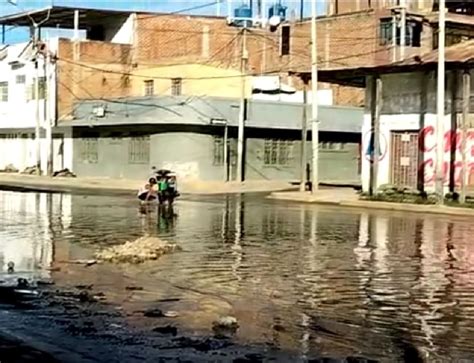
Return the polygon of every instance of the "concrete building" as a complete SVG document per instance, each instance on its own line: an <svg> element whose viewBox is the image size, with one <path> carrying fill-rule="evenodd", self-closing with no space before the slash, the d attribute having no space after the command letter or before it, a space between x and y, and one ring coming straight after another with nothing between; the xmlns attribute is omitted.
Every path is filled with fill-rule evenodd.
<svg viewBox="0 0 474 363"><path fill-rule="evenodd" d="M366 108L362 136L362 183L364 191L375 191L385 184L415 188L429 192L435 189L438 140L438 131L444 135L442 149L443 181L446 191L460 192L464 186L470 188L474 186L474 138L473 117L474 109L471 101L474 87L472 82L465 95L462 88L468 86L473 73L472 66L474 40L465 42L446 48L446 91L445 114L442 130L438 130L436 107L436 83L437 51L433 51L421 56L413 57L401 62L381 66L323 71L320 77L329 81L366 87ZM379 99L376 95L374 87L377 82L382 88ZM381 109L379 120L375 113L376 104ZM469 108L463 109L463 104Z"/></svg>
<svg viewBox="0 0 474 363"><path fill-rule="evenodd" d="M104 101L99 100L83 102L76 107L73 121L74 151L73 169L78 175L126 178L147 177L151 167L168 168L177 172L180 178L190 180L234 180L236 168L236 144L239 107L239 99L200 97L167 97L132 98ZM263 101L249 101L247 107L245 134L245 179L250 180L279 180L298 181L300 177L300 149L303 105L299 104ZM321 106L320 165L321 181L358 184L359 176L360 133L363 111L358 108L330 106Z"/></svg>
<svg viewBox="0 0 474 363"><path fill-rule="evenodd" d="M46 136L47 125L52 125L56 117L56 74L52 65L45 62L43 58L38 57L35 69L35 56L32 43L23 43L15 45L0 47L0 170L10 165L22 170L29 166L36 165L36 157L37 145L35 131L38 122L41 133L39 138L42 164L43 171L47 169L47 147L49 143ZM65 127L60 131L54 132L54 141L52 145L54 157L54 166L56 170L70 166L71 157L70 128ZM48 50L55 51L58 47L58 39L50 39L47 43ZM38 104L35 100L35 79L39 81Z"/></svg>

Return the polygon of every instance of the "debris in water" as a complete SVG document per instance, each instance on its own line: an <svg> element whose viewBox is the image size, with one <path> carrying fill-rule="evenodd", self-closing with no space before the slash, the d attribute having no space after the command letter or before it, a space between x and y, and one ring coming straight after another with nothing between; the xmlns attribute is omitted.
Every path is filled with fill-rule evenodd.
<svg viewBox="0 0 474 363"><path fill-rule="evenodd" d="M88 285L76 285L75 287L80 290L91 290L93 286L94 285L90 284Z"/></svg>
<svg viewBox="0 0 474 363"><path fill-rule="evenodd" d="M79 301L84 303L87 302L91 302L89 303L96 302L96 299L92 296L86 291L81 291L78 295Z"/></svg>
<svg viewBox="0 0 474 363"><path fill-rule="evenodd" d="M164 254L170 253L180 248L177 245L168 243L156 237L142 237L132 242L127 242L124 244L119 246L115 246L104 250L96 254L97 258L102 261L121 263L131 263L138 264L150 260L155 260Z"/></svg>
<svg viewBox="0 0 474 363"><path fill-rule="evenodd" d="M158 327L153 328L152 331L155 332L165 335L169 335L176 336L178 332L178 330L175 326L169 325L166 326Z"/></svg>
<svg viewBox="0 0 474 363"><path fill-rule="evenodd" d="M219 337L227 337L227 336L235 334L239 326L236 318L231 316L225 316L227 317L222 317L218 320L214 322L213 323L213 330L216 336Z"/></svg>
<svg viewBox="0 0 474 363"><path fill-rule="evenodd" d="M71 264L78 264L87 266L88 267L97 264L97 260L73 260L68 262Z"/></svg>
<svg viewBox="0 0 474 363"><path fill-rule="evenodd" d="M161 310L157 308L153 308L149 309L144 312L144 316L146 317L150 317L157 318L165 317L165 315L162 310Z"/></svg>
<svg viewBox="0 0 474 363"><path fill-rule="evenodd" d="M14 273L14 266L15 266L14 262L10 261L7 265L7 271L9 274Z"/></svg>
<svg viewBox="0 0 474 363"><path fill-rule="evenodd" d="M143 289L143 287L135 286L126 286L125 290L126 289L128 291L142 291Z"/></svg>
<svg viewBox="0 0 474 363"><path fill-rule="evenodd" d="M165 313L164 311L164 316L168 318L174 318L179 316L179 314L177 312L173 311L166 311Z"/></svg>
<svg viewBox="0 0 474 363"><path fill-rule="evenodd" d="M17 288L21 289L25 289L29 287L30 284L29 283L25 278L18 278L17 283Z"/></svg>

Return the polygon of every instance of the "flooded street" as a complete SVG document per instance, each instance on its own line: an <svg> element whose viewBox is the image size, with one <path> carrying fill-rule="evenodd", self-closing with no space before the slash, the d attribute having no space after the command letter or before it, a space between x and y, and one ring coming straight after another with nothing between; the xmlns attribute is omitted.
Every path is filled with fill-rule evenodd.
<svg viewBox="0 0 474 363"><path fill-rule="evenodd" d="M197 336L212 336L212 322L223 316L235 316L240 327L234 339L237 344L276 350L302 361L323 357L338 359L357 357L379 361L474 361L474 225L470 219L390 213L282 203L269 201L258 195L202 197L187 197L178 201L172 212L141 214L134 198L0 192L0 267L3 281L12 276L6 273L8 261L14 262L16 274L29 278L51 278L57 288L91 284L93 291L103 293L110 308L122 310L129 326L142 332L150 331L158 323L135 312L152 307L175 312L177 316L166 320L182 333ZM102 264L86 267L68 262L92 258L97 249L135 239L145 235L153 235L179 245L183 250L140 265L114 265Z"/></svg>

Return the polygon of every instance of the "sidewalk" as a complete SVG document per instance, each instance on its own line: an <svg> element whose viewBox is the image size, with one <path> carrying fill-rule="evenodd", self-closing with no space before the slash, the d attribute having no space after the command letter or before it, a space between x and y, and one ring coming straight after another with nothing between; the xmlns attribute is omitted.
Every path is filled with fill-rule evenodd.
<svg viewBox="0 0 474 363"><path fill-rule="evenodd" d="M347 207L362 209L374 209L392 211L397 211L430 214L460 216L474 216L474 209L458 207L454 207L431 205L423 205L403 203L382 202L374 201L360 200L358 194L354 190L347 188L334 188L326 189L322 188L314 195L308 192L275 192L266 198L275 200L299 202L304 203L328 205Z"/></svg>
<svg viewBox="0 0 474 363"><path fill-rule="evenodd" d="M114 179L112 178L92 178L88 177L80 178L53 178L40 176L0 173L0 189L4 189L24 191L55 192L70 192L74 191L94 193L105 193L134 195L140 187L143 187L145 181L141 180ZM248 181L243 183L231 182L228 183L216 181L195 181L179 182L178 186L181 194L201 194L205 195L235 193L273 192L278 191L293 190L297 188L284 181Z"/></svg>

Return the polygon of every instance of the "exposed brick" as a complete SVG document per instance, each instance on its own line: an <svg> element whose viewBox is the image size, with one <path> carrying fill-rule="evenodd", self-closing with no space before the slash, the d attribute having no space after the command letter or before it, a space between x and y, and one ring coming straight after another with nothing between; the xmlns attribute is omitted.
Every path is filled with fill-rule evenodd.
<svg viewBox="0 0 474 363"><path fill-rule="evenodd" d="M127 96L129 91L129 82L127 82L127 76L123 74L130 72L131 62L131 46L127 45L93 41L77 42L76 46L72 40L60 39L58 54L58 112L60 120L68 119L72 115L74 103L81 100L110 98Z"/></svg>
<svg viewBox="0 0 474 363"><path fill-rule="evenodd" d="M135 69L163 65L199 63L225 68L240 69L243 36L241 28L229 26L224 18L198 16L138 14L136 18L134 45L124 45L90 41L76 43L61 39L59 53L60 58L59 113L63 118L71 113L74 101L78 99L122 97L132 94L127 75L96 71L86 68L91 67L117 72L128 73ZM379 21L381 17L390 16L390 11L386 9L388 2L365 1L339 1L339 13L351 12L318 19L318 66L322 68L365 66L389 62L394 58L390 47L379 45ZM278 74L299 89L302 85L297 79L288 80L288 70L309 70L311 63L310 50L311 22L307 21L291 23L291 55L280 56L280 28L273 32L267 29L250 29L246 32L248 55L248 72L252 74ZM334 91L335 104L348 105L362 105L364 97L362 90L348 87L330 86ZM427 50L431 47L432 29L426 25L423 34L423 47L406 50L407 55ZM426 6L431 6L430 0L425 0ZM74 65L79 62L82 66Z"/></svg>

